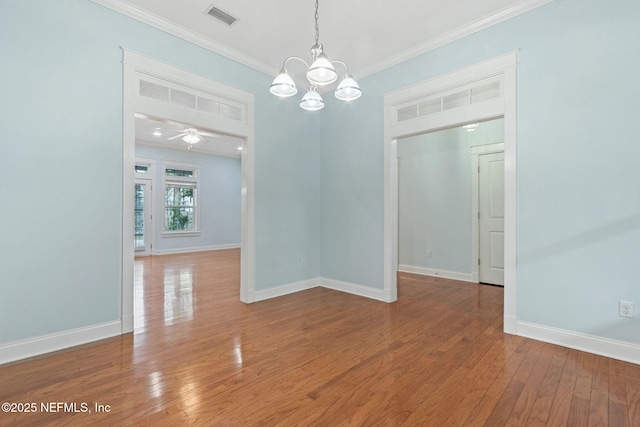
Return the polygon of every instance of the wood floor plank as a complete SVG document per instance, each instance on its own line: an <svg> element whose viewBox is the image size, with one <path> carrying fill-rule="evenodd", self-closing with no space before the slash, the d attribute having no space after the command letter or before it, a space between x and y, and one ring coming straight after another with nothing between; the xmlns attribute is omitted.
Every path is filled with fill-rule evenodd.
<svg viewBox="0 0 640 427"><path fill-rule="evenodd" d="M515 402L509 417L504 424L510 426L517 426L526 425L526 420L528 419L537 397L539 388L544 380L547 371L551 363L552 357L549 353L543 352L535 348L530 350L526 361L518 372L518 376L526 381L525 385L517 401Z"/></svg>
<svg viewBox="0 0 640 427"><path fill-rule="evenodd" d="M590 399L589 416L588 426L598 426L609 425L609 420L608 416L609 408L609 397L608 384L609 380L608 375L608 360L603 357L598 357L598 361L595 368Z"/></svg>
<svg viewBox="0 0 640 427"><path fill-rule="evenodd" d="M640 366L596 356L503 333L503 288L404 273L398 274L398 302L388 304L320 287L249 305L239 302L239 250L230 250L140 258L135 260L134 333L0 366L0 402L59 402L109 405L110 412L74 413L70 412L0 413L0 426L118 426L141 425L166 426L482 426L569 425L640 426Z"/></svg>
<svg viewBox="0 0 640 427"><path fill-rule="evenodd" d="M608 415L609 425L620 427L629 427L627 413L628 415L626 404L620 403L621 402L609 401Z"/></svg>
<svg viewBox="0 0 640 427"><path fill-rule="evenodd" d="M519 398L525 385L525 384L519 381L512 380L509 384L491 412L484 425L504 425L509 417L515 403Z"/></svg>
<svg viewBox="0 0 640 427"><path fill-rule="evenodd" d="M557 348L542 382L537 393L536 399L527 420L527 425L533 427L546 425L554 402L554 399L567 357L567 349L563 348Z"/></svg>
<svg viewBox="0 0 640 427"><path fill-rule="evenodd" d="M640 426L640 378L634 375L626 380L627 401L628 415L629 425L634 427L636 426ZM631 368L630 364L627 368L633 373L636 373L635 367Z"/></svg>
<svg viewBox="0 0 640 427"><path fill-rule="evenodd" d="M535 398L535 391L539 382L536 375L529 379L531 375L538 363L540 352L534 349L528 349L527 355L514 375L514 380L518 381L525 384L517 400L514 404L510 412L509 416L505 422L505 426L519 426L524 424L529 414Z"/></svg>
<svg viewBox="0 0 640 427"><path fill-rule="evenodd" d="M577 361L578 351L574 350L568 350L564 368L560 378L551 409L546 425L550 427L566 425L568 421L571 403L577 377Z"/></svg>
<svg viewBox="0 0 640 427"><path fill-rule="evenodd" d="M583 427L588 424L589 416L589 401L574 394L569 411L569 415L566 426L570 427Z"/></svg>

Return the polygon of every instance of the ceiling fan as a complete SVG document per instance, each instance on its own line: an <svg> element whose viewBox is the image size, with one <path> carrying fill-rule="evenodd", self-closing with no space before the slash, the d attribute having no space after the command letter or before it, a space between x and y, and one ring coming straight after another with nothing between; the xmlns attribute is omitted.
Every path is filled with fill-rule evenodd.
<svg viewBox="0 0 640 427"><path fill-rule="evenodd" d="M195 128L184 128L181 132L174 136L166 139L170 141L175 139L180 138L188 144L189 144L188 148L190 149L192 145L196 144L202 140L209 141L204 136L213 137L218 137L218 134L202 131Z"/></svg>

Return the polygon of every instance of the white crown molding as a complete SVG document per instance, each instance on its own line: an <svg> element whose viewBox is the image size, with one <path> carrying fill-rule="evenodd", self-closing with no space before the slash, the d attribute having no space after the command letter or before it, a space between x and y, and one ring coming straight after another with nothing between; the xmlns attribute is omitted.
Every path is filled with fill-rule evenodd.
<svg viewBox="0 0 640 427"><path fill-rule="evenodd" d="M120 0L90 0L95 3L147 24L168 33L269 75L274 75L280 70L265 63L186 28ZM358 78L362 78L462 38L466 36L551 2L554 0L525 0L481 19L438 36L367 67L358 72Z"/></svg>
<svg viewBox="0 0 640 427"><path fill-rule="evenodd" d="M472 34L524 13L553 1L555 0L526 0L517 4L510 6L495 13L453 30L428 40L411 48L389 57L384 60L366 67L358 72L357 77L361 78L378 72L427 52L438 48Z"/></svg>
<svg viewBox="0 0 640 427"><path fill-rule="evenodd" d="M275 75L279 70L256 59L215 41L191 30L171 22L166 19L150 13L144 10L126 3L121 0L90 0L95 3L152 26L158 29L216 53L270 75Z"/></svg>

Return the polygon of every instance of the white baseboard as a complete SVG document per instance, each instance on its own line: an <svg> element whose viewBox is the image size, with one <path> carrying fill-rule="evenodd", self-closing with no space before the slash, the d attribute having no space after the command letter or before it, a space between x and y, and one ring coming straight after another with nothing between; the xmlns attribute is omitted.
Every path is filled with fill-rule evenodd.
<svg viewBox="0 0 640 427"><path fill-rule="evenodd" d="M640 345L571 331L525 322L517 321L517 335L578 350L628 362L636 364L640 364Z"/></svg>
<svg viewBox="0 0 640 427"><path fill-rule="evenodd" d="M126 315L128 316L123 316L121 326L121 333L124 334L128 333L133 332L134 328L134 316L132 315Z"/></svg>
<svg viewBox="0 0 640 427"><path fill-rule="evenodd" d="M403 272L436 277L440 277L444 278L457 280L477 283L478 282L473 280L473 275L470 273L463 273L459 272L435 269L415 266L403 265L401 263L398 267L398 272Z"/></svg>
<svg viewBox="0 0 640 427"><path fill-rule="evenodd" d="M24 340L7 343L0 346L0 365L52 352L127 333L133 331L133 316L126 316L123 320L80 328ZM314 278L307 280L296 282L263 290L254 291L250 297L250 302L255 302L273 298L321 286L327 288L357 295L382 301L389 302L388 295L382 290L346 282L323 278Z"/></svg>
<svg viewBox="0 0 640 427"><path fill-rule="evenodd" d="M240 248L240 244L239 244L217 245L192 247L190 247L171 249L161 249L155 250L155 255L163 255L176 254L198 252L218 250L233 249Z"/></svg>
<svg viewBox="0 0 640 427"><path fill-rule="evenodd" d="M360 296L385 302L389 302L389 297L383 289L378 289L352 283L325 278L319 278L320 286L326 288Z"/></svg>
<svg viewBox="0 0 640 427"><path fill-rule="evenodd" d="M518 321L505 315L504 333L513 333L525 337L636 364L640 364L640 345L526 322ZM124 318L123 322L118 321L105 323L8 343L0 345L0 365L108 338L120 335L129 331L127 327L128 320ZM309 289L319 286L385 302L390 302L384 290L325 278L315 278L255 292L253 301L260 301Z"/></svg>
<svg viewBox="0 0 640 427"><path fill-rule="evenodd" d="M319 280L315 278L312 279L296 282L275 287L263 290L254 291L252 297L249 299L253 302L261 301L297 292L313 288L319 286Z"/></svg>
<svg viewBox="0 0 640 427"><path fill-rule="evenodd" d="M122 331L121 321L115 321L61 332L18 341L11 342L0 345L0 365L31 357L36 356L103 339L121 335Z"/></svg>
<svg viewBox="0 0 640 427"><path fill-rule="evenodd" d="M513 316L508 315L504 315L503 320L503 332L509 334L513 335L517 335L517 327L518 323L516 318Z"/></svg>
<svg viewBox="0 0 640 427"><path fill-rule="evenodd" d="M390 298L384 290L373 288L352 283L339 281L337 280L320 277L307 280L287 284L264 290L254 291L251 300L252 302L256 302L318 287L322 287L385 302L390 302Z"/></svg>

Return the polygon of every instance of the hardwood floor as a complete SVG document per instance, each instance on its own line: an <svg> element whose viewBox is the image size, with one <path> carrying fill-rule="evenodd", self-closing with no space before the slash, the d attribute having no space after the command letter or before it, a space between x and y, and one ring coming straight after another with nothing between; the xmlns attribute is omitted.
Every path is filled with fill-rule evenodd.
<svg viewBox="0 0 640 427"><path fill-rule="evenodd" d="M239 302L239 250L220 251L136 259L136 325L134 333L0 367L0 402L37 403L37 413L0 413L0 425L145 426L201 425L206 426L583 426L640 426L640 370L639 366L502 333L503 288L404 274L399 275L399 300L391 305L321 288L248 305ZM80 411L84 402L92 413L67 413L54 402L75 403ZM42 412L41 403L63 412ZM97 414L95 404L106 405Z"/></svg>

